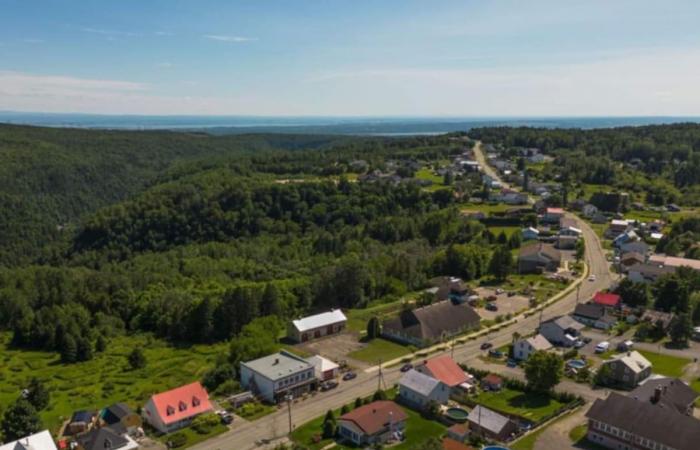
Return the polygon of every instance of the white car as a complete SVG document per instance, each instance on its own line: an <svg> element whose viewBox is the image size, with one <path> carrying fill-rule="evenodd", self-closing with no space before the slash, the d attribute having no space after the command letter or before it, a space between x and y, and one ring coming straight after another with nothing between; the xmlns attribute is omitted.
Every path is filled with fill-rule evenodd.
<svg viewBox="0 0 700 450"><path fill-rule="evenodd" d="M608 350L610 346L610 343L607 341L603 341L596 345L595 350L596 353L602 353Z"/></svg>
<svg viewBox="0 0 700 450"><path fill-rule="evenodd" d="M592 282L596 280L596 276L597 275L593 274L589 276L588 281Z"/></svg>

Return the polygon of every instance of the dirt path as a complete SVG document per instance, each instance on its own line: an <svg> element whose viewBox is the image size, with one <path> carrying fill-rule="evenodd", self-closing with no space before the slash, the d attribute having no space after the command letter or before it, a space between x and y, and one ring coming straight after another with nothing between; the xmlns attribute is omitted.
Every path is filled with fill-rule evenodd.
<svg viewBox="0 0 700 450"><path fill-rule="evenodd" d="M534 446L534 450L558 450L579 449L571 441L569 437L569 432L575 427L585 422L585 414L588 410L591 404L588 404L566 418L562 420L555 422L546 428L536 441Z"/></svg>

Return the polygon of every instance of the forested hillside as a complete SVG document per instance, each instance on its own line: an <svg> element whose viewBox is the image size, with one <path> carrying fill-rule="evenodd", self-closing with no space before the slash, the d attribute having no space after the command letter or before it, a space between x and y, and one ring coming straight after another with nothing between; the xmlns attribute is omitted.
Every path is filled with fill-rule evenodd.
<svg viewBox="0 0 700 450"><path fill-rule="evenodd" d="M350 139L339 137L271 135L226 136L214 137L205 134L165 132L111 131L28 127L0 125L0 265L31 261L40 256L44 245L65 237L83 214L125 199L144 190L166 169L186 161L201 160L207 161L231 155L254 154L274 150L317 149Z"/></svg>

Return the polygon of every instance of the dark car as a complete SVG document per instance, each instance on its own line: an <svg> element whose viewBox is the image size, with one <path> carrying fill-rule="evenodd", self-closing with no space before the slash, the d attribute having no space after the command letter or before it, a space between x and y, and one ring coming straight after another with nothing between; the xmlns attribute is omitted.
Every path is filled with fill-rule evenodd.
<svg viewBox="0 0 700 450"><path fill-rule="evenodd" d="M502 358L503 356L503 352L500 352L502 351L495 349L491 349L493 350L489 350L489 356L495 358Z"/></svg>
<svg viewBox="0 0 700 450"><path fill-rule="evenodd" d="M485 350L490 349L493 345L492 343L488 342L485 342L480 345L481 350Z"/></svg>
<svg viewBox="0 0 700 450"><path fill-rule="evenodd" d="M221 418L221 422L226 425L228 425L232 423L234 419L232 415L228 414L225 414L220 416Z"/></svg>
<svg viewBox="0 0 700 450"><path fill-rule="evenodd" d="M498 307L497 305L492 303L488 303L487 305L486 303L485 309L489 311L498 311Z"/></svg>
<svg viewBox="0 0 700 450"><path fill-rule="evenodd" d="M351 380L357 377L357 375L356 373L351 371L352 372L348 372L343 376L343 380L347 381L350 380Z"/></svg>
<svg viewBox="0 0 700 450"><path fill-rule="evenodd" d="M401 373L402 372L406 372L412 369L413 367L413 365L409 363L405 364L400 368Z"/></svg>
<svg viewBox="0 0 700 450"><path fill-rule="evenodd" d="M516 360L512 359L508 359L506 366L512 368L517 367L518 363Z"/></svg>
<svg viewBox="0 0 700 450"><path fill-rule="evenodd" d="M320 387L321 391L327 391L335 388L340 384L336 381L334 380L330 380L322 383L321 383Z"/></svg>

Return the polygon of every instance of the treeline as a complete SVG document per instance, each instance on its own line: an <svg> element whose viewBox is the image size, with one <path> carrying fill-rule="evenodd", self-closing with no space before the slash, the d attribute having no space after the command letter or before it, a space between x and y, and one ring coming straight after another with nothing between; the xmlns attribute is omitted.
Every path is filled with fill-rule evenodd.
<svg viewBox="0 0 700 450"><path fill-rule="evenodd" d="M660 253L665 253L672 256L684 255L686 257L694 259L700 259L700 217L688 217L672 224L671 230L660 240L656 247L656 251Z"/></svg>

